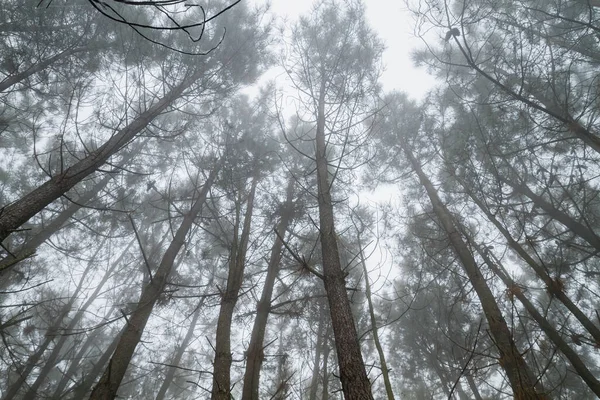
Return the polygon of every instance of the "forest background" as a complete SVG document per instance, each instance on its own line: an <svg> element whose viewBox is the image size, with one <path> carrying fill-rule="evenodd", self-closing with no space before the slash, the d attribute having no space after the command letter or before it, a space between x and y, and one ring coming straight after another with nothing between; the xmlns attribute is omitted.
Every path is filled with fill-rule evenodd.
<svg viewBox="0 0 600 400"><path fill-rule="evenodd" d="M418 43L410 58L421 72L399 72L392 62L384 73L385 45L368 17L369 5L357 0L319 1L291 20L282 20L264 4L239 2L39 0L0 2L0 361L0 399L193 399L491 399L600 398L600 272L599 125L600 4L594 0L547 1L429 0L404 3L409 22L398 20L398 37L387 41L410 42L410 31ZM394 73L421 84L416 100L392 87ZM415 78L426 71L435 79Z"/></svg>

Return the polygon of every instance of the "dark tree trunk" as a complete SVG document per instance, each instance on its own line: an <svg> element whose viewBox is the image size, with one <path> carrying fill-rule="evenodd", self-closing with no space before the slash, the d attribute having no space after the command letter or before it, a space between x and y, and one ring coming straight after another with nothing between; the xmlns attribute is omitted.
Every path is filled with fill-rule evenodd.
<svg viewBox="0 0 600 400"><path fill-rule="evenodd" d="M97 149L91 152L84 158L62 172L56 175L34 190L13 203L6 206L0 210L0 243L4 241L8 236L53 201L59 198L83 179L94 172L103 165L108 158L116 153L125 146L156 117L161 113L201 76L201 72L196 72L175 87L162 98L139 116L129 125L115 133L110 139Z"/></svg>
<svg viewBox="0 0 600 400"><path fill-rule="evenodd" d="M217 326L216 336L213 381L211 400L231 400L231 366L232 362L231 345L231 327L234 310L238 300L239 292L242 286L246 254L249 239L256 187L258 183L258 170L255 170L251 188L248 196L246 210L244 217L242 232L238 242L237 235L237 227L239 227L239 212L236 218L237 222L230 256L229 269L226 289L222 296Z"/></svg>
<svg viewBox="0 0 600 400"><path fill-rule="evenodd" d="M242 396L242 400L259 400L260 371L264 360L264 350L263 345L271 304L272 295L276 279L279 273L283 243L279 237L275 234L275 240L271 250L267 273L260 300L257 305L257 314L255 319L250 341L247 352L247 357ZM288 184L285 204L283 205L279 223L276 228L279 235L284 237L291 221L293 212L293 204L294 178L290 177Z"/></svg>
<svg viewBox="0 0 600 400"><path fill-rule="evenodd" d="M536 399L543 399L547 397L540 391L536 390L536 381L516 345L506 322L500 310L493 294L481 272L472 254L455 224L454 218L439 197L435 188L420 166L406 142L400 140L400 144L410 163L417 174L429 197L434 210L456 253L470 282L478 296L487 319L490 331L499 353L499 363L505 372L512 388L515 399L519 400Z"/></svg>
<svg viewBox="0 0 600 400"><path fill-rule="evenodd" d="M111 177L108 175L95 185L93 189L77 199L77 202L70 205L48 224L35 234L20 247L18 251L14 252L14 256L9 255L4 259L0 261L0 280L8 268L13 266L20 261L32 256L40 245L41 245L55 233L60 230L69 219L80 209L82 204L86 204L107 184Z"/></svg>
<svg viewBox="0 0 600 400"><path fill-rule="evenodd" d="M184 243L185 239L201 210L214 180L218 173L220 164L214 166L192 207L185 217L166 251L156 272L142 291L141 297L135 310L129 317L124 331L120 338L118 345L102 377L92 392L90 400L110 400L114 399L123 378L133 356L136 347L139 342L154 307L164 289L175 262L176 257Z"/></svg>
<svg viewBox="0 0 600 400"><path fill-rule="evenodd" d="M325 98L326 82L322 80L318 102L318 108L316 138L316 166L318 186L318 202L324 283L329 305L334 335L342 389L346 400L364 400L373 399L370 382L367 375L360 348L358 337L350 304L345 287L345 274L341 266L334 220L334 211L331 197L328 167L327 150L325 135Z"/></svg>

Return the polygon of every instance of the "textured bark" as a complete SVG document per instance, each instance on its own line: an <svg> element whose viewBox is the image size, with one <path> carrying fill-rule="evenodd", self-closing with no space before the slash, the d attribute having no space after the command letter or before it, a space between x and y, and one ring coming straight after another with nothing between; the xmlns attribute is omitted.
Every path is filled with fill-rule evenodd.
<svg viewBox="0 0 600 400"><path fill-rule="evenodd" d="M505 371L513 391L514 398L518 400L535 399L545 399L542 389L536 390L536 381L516 345L506 322L491 291L476 262L455 224L454 218L439 197L435 188L420 166L406 142L401 140L400 144L407 158L418 176L419 180L426 190L432 204L434 211L447 234L453 248L457 255L470 282L478 296L489 326L490 331L499 353L499 364Z"/></svg>
<svg viewBox="0 0 600 400"><path fill-rule="evenodd" d="M23 71L9 76L0 82L0 93L5 91L12 86L45 69L57 61L77 53L85 52L91 50L87 47L77 47L73 48L70 48L59 53L47 59L41 61L35 64Z"/></svg>
<svg viewBox="0 0 600 400"><path fill-rule="evenodd" d="M367 299L372 331L373 340L379 357L384 384L388 400L393 400L395 399L392 388L387 365L383 348L380 342L376 318L372 300L370 283L362 245L360 235L358 235L359 259L362 265L365 278L365 295Z"/></svg>
<svg viewBox="0 0 600 400"><path fill-rule="evenodd" d="M342 389L346 400L364 400L373 399L370 384L363 361L353 316L345 286L345 274L341 266L334 220L334 213L330 190L325 132L325 98L326 82L322 79L318 101L318 108L316 138L316 165L318 189L319 226L322 255L324 283L329 305L333 330L334 334Z"/></svg>
<svg viewBox="0 0 600 400"><path fill-rule="evenodd" d="M258 170L255 170L251 188L248 195L241 236L238 242L237 231L239 224L239 212L236 218L236 227L231 251L226 289L222 296L216 332L214 368L211 400L231 400L231 366L232 362L231 345L231 327L234 311L242 284L245 265L246 252L249 240L255 193L259 178Z"/></svg>
<svg viewBox="0 0 600 400"><path fill-rule="evenodd" d="M97 149L91 152L84 158L53 177L31 192L18 200L0 209L0 243L8 236L53 201L57 199L86 177L94 172L104 164L108 158L116 153L125 146L156 117L166 110L170 104L182 95L184 91L196 81L203 74L196 72L172 89L162 98L140 115L129 125L115 133L110 139Z"/></svg>
<svg viewBox="0 0 600 400"><path fill-rule="evenodd" d="M511 248L534 270L536 274L545 284L550 293L563 303L567 309L571 312L600 346L600 328L593 323L582 311L567 295L564 291L557 288L553 279L547 272L545 268L533 259L521 245L514 239L510 233L497 219L481 200L477 198L467 184L461 178L459 181L469 196L486 216L502 234Z"/></svg>
<svg viewBox="0 0 600 400"><path fill-rule="evenodd" d="M158 268L152 278L142 291L141 297L135 310L129 317L124 331L121 336L115 352L101 378L90 396L90 400L111 400L115 398L119 387L131 360L155 305L163 291L174 265L176 257L184 243L185 239L201 210L214 180L219 170L220 164L214 166L203 187L199 192L198 196L190 210L184 217L182 222L164 255Z"/></svg>
<svg viewBox="0 0 600 400"><path fill-rule="evenodd" d="M259 400L260 372L264 358L264 350L263 345L271 304L272 295L276 279L279 273L283 244L280 238L276 234L274 243L272 247L269 262L261 297L257 305L257 314L254 323L250 341L247 352L247 357L242 396L242 400ZM284 238L292 218L293 206L294 177L290 177L288 184L285 204L283 205L279 223L277 227L277 232Z"/></svg>
<svg viewBox="0 0 600 400"><path fill-rule="evenodd" d="M487 252L483 251L479 246L476 246L480 254L486 263L494 273L504 282L511 294L517 297L529 314L536 322L549 339L555 344L558 349L569 361L574 369L592 391L600 398L600 382L588 368L577 354L566 342L559 333L552 325L536 308L529 300L517 284L495 263L491 259Z"/></svg>

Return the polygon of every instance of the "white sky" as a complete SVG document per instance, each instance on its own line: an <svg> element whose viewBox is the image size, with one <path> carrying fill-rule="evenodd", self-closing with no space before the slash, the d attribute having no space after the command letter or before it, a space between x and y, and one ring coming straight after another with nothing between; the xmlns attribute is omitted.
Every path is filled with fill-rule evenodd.
<svg viewBox="0 0 600 400"><path fill-rule="evenodd" d="M410 51L422 45L421 41L412 35L414 23L403 1L381 0L363 0L366 6L367 18L370 25L385 43L386 49L383 55L383 64L385 68L381 81L384 91L398 90L406 92L412 97L416 99L422 98L425 93L434 85L434 79L426 73L424 69L417 69L413 66L410 56ZM291 25L300 15L307 14L313 5L313 1L270 0L271 12L281 18L286 17Z"/></svg>

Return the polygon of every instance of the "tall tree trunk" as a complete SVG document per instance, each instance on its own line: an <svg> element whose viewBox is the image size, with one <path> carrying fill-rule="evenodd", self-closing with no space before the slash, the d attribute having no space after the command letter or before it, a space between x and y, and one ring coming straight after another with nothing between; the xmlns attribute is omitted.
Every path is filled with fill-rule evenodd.
<svg viewBox="0 0 600 400"><path fill-rule="evenodd" d="M357 238L358 239L359 253L359 259L362 265L365 278L365 295L367 299L368 306L374 343L377 350L380 362L382 374L388 400L395 400L389 376L389 372L386 361L384 352L380 342L376 318L372 300L371 290L366 262L364 258L364 253L361 241L360 233Z"/></svg>
<svg viewBox="0 0 600 400"><path fill-rule="evenodd" d="M535 399L546 399L545 395L540 391L536 390L536 382L514 341L513 337L493 295L475 260L455 224L454 218L439 197L435 188L423 171L420 164L414 156L407 143L401 139L400 144L413 168L417 174L420 182L425 188L434 210L456 253L470 282L478 296L487 320L491 334L499 353L499 363L505 372L512 388L514 397L518 400Z"/></svg>
<svg viewBox="0 0 600 400"><path fill-rule="evenodd" d="M169 388L173 381L175 375L176 369L179 365L188 346L194 336L194 331L203 307L206 297L202 297L197 306L185 336L181 344L177 348L170 362L171 367L167 367L167 372L156 397L156 400L163 400L165 397ZM214 279L214 271L210 276L207 287L211 287Z"/></svg>
<svg viewBox="0 0 600 400"><path fill-rule="evenodd" d="M274 243L272 247L266 276L261 297L257 305L257 314L254 323L250 341L247 352L247 357L242 396L242 400L259 400L260 372L264 358L264 350L263 345L271 304L272 294L274 289L275 281L279 273L283 243L279 236L284 237L287 231L292 218L293 208L294 176L289 178L286 194L286 200L283 206Z"/></svg>
<svg viewBox="0 0 600 400"><path fill-rule="evenodd" d="M315 347L315 357L314 359L308 400L316 400L319 378L321 370L320 365L321 356L325 342L325 329L326 323L325 308L324 304L320 299L319 304L319 320L317 332L317 339Z"/></svg>
<svg viewBox="0 0 600 400"><path fill-rule="evenodd" d="M555 281L547 272L545 268L537 262L527 252L512 236L510 232L505 228L490 210L473 192L469 186L464 180L457 178L463 187L465 191L485 215L502 234L511 248L533 269L538 277L545 283L547 290L561 302L565 305L565 306L577 319L582 325L592 336L596 343L600 345L600 328L594 324L570 298L564 291L561 285L556 285Z"/></svg>
<svg viewBox="0 0 600 400"><path fill-rule="evenodd" d="M319 226L322 256L324 283L329 305L334 335L342 389L346 400L366 400L373 399L370 382L367 375L360 348L358 337L350 304L345 287L345 274L341 266L334 220L334 212L330 189L326 141L325 136L325 100L326 82L323 78L319 92L316 137L316 167L318 187Z"/></svg>
<svg viewBox="0 0 600 400"><path fill-rule="evenodd" d="M517 297L527 311L546 335L557 347L569 361L574 369L592 391L600 398L600 382L571 347L566 342L559 333L552 325L536 308L525 295L521 287L514 282L499 264L492 261L491 256L487 251L482 250L480 246L470 240L491 270L502 280L507 287L510 295Z"/></svg>
<svg viewBox="0 0 600 400"><path fill-rule="evenodd" d="M77 300L85 282L87 275L93 270L91 261L84 272L74 292L66 304L64 304L54 322L48 329L43 341L36 351L28 358L24 368L20 371L18 379L8 389L1 400L8 400L13 399L25 383L29 375L36 366L49 346L53 341L63 322L73 308L73 306ZM93 260L102 248L102 245L106 240L101 244L92 258ZM46 360L45 365L48 365L48 360Z"/></svg>
<svg viewBox="0 0 600 400"><path fill-rule="evenodd" d="M44 60L38 62L22 72L11 75L0 81L0 93L4 92L12 86L26 79L34 74L43 70L59 60L71 56L71 55L92 50L87 46L85 47L72 47Z"/></svg>
<svg viewBox="0 0 600 400"><path fill-rule="evenodd" d="M250 191L248 195L241 236L238 243L237 236L237 222L230 258L226 290L222 295L216 333L213 380L211 396L211 400L231 400L231 366L232 362L231 345L231 327L234 311L242 284L245 265L247 248L249 240L256 188L259 180L259 174L258 167L256 167ZM239 221L239 212L235 219Z"/></svg>
<svg viewBox="0 0 600 400"><path fill-rule="evenodd" d="M133 356L136 347L139 342L154 307L164 289L175 262L176 257L184 243L187 235L194 223L202 208L212 184L218 173L220 166L220 161L211 171L189 212L184 217L179 228L164 255L156 272L142 291L137 307L129 317L124 331L121 336L115 352L101 378L92 392L90 400L110 400L114 399L123 378Z"/></svg>
<svg viewBox="0 0 600 400"><path fill-rule="evenodd" d="M125 146L156 117L169 107L188 88L201 77L202 73L197 71L173 88L163 97L124 128L115 133L112 137L96 150L91 152L87 156L53 177L28 194L13 203L6 206L0 210L0 243L4 241L8 236L53 201L57 199L86 177L94 172L103 165L108 158L116 153Z"/></svg>

